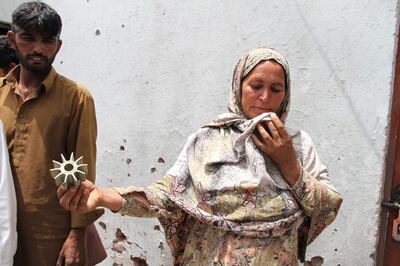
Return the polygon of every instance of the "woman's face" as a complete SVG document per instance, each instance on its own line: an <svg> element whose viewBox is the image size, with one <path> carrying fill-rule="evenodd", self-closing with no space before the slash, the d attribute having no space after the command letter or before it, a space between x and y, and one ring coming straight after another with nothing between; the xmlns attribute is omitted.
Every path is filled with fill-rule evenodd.
<svg viewBox="0 0 400 266"><path fill-rule="evenodd" d="M278 112L285 95L286 88L285 87L285 73L281 65L275 61L271 60L261 62L255 67L251 71L245 78L242 83L242 93L241 102L243 111L246 117L250 119L255 117L265 112Z"/></svg>

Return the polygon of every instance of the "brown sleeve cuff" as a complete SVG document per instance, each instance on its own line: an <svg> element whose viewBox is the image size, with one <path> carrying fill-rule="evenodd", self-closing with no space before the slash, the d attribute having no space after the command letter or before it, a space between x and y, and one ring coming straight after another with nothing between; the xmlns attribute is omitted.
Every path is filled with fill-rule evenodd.
<svg viewBox="0 0 400 266"><path fill-rule="evenodd" d="M77 212L71 212L71 228L81 228L86 227L96 221L99 217L103 215L105 211L101 208L95 210L85 214L81 214Z"/></svg>

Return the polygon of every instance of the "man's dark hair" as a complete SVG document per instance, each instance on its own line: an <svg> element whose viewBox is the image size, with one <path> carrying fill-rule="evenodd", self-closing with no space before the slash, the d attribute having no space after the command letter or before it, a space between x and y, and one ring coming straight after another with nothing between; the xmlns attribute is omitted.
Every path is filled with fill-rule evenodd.
<svg viewBox="0 0 400 266"><path fill-rule="evenodd" d="M8 71L9 69L10 64L13 63L18 64L19 62L14 49L13 49L9 46L8 41L6 36L0 36L0 68L4 70Z"/></svg>
<svg viewBox="0 0 400 266"><path fill-rule="evenodd" d="M33 1L35 2L27 2L20 5L15 9L12 15L12 20L11 29L13 32L17 32L20 30L24 30L30 32L44 33L51 37L59 37L61 32L62 24L61 19L57 12L51 7L45 3L41 2Z"/></svg>

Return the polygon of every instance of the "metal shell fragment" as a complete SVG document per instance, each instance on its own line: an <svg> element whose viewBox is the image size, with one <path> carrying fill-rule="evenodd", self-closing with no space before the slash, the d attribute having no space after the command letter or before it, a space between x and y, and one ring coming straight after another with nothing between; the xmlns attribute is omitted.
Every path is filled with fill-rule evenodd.
<svg viewBox="0 0 400 266"><path fill-rule="evenodd" d="M55 180L56 185L58 186L64 183L66 184L68 188L70 187L79 185L80 181L84 181L88 168L87 164L83 164L83 156L79 157L76 161L74 158L74 154L71 152L70 160L66 160L63 154L61 154L62 162L60 162L53 160L53 164L54 168L50 169L50 173Z"/></svg>

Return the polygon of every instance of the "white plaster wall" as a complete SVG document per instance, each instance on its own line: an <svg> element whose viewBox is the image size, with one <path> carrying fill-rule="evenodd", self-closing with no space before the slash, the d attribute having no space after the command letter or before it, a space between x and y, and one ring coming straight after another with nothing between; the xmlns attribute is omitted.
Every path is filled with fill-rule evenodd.
<svg viewBox="0 0 400 266"><path fill-rule="evenodd" d="M293 102L288 124L306 130L313 138L322 159L329 167L332 179L345 199L337 219L309 248L308 257L320 255L325 259L325 265L373 265L377 233L380 191L382 181L390 102L398 11L397 0L314 1L310 0L274 1L204 0L200 1L96 0L48 0L47 2L59 11L64 21L63 37L64 42L55 64L60 72L86 85L95 97L98 119L98 184L109 187L134 185L145 186L161 177L173 163L187 136L201 125L225 110L233 67L241 54L248 49L261 46L274 47L286 55L290 63L293 82ZM109 212L99 220L107 226L105 230L98 226L110 257L101 265L110 265L114 263L133 264L129 257L144 256L149 265L171 265L168 249L161 231L153 229L158 224L157 220L123 217ZM112 250L116 229L121 229L130 241L121 243L126 250L121 253ZM161 157L166 163L158 162Z"/></svg>
<svg viewBox="0 0 400 266"><path fill-rule="evenodd" d="M25 2L21 0L1 0L0 7L0 21L10 23L11 21L11 16L12 12L16 6L20 3Z"/></svg>

